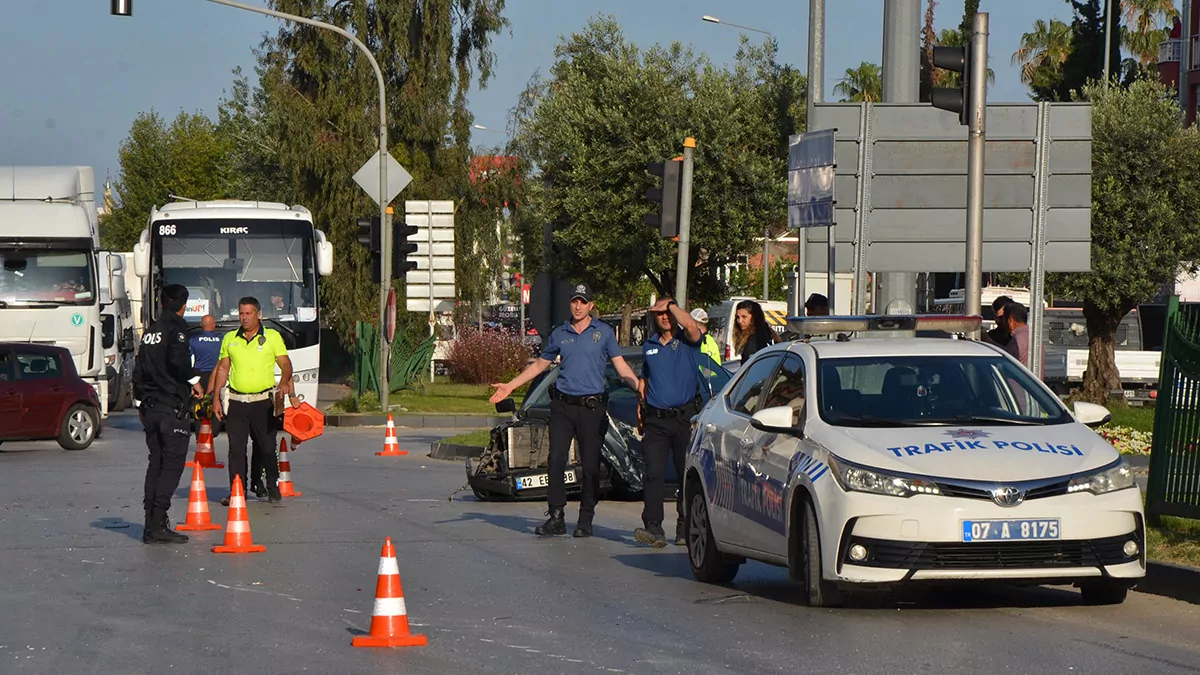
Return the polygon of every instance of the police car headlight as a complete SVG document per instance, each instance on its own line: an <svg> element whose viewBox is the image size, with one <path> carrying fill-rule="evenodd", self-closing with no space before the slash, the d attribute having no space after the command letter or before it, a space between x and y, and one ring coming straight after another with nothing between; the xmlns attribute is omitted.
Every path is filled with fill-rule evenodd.
<svg viewBox="0 0 1200 675"><path fill-rule="evenodd" d="M830 455L830 463L835 479L844 490L864 492L883 495L902 497L909 497L920 494L939 495L940 491L936 483L927 479L910 476L892 474L872 468L858 466L837 458Z"/></svg>
<svg viewBox="0 0 1200 675"><path fill-rule="evenodd" d="M1117 461L1095 472L1080 475L1072 478L1068 484L1067 491L1069 493L1088 491L1098 495L1129 488L1136 485L1132 470L1123 458L1119 458Z"/></svg>

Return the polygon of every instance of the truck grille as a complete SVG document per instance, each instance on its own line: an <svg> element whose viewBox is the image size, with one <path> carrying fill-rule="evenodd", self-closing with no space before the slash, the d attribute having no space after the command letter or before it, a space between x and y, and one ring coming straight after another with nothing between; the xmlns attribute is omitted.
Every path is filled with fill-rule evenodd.
<svg viewBox="0 0 1200 675"><path fill-rule="evenodd" d="M1139 560L1138 556L1125 556L1123 550L1124 543L1132 538L1142 548L1141 536L1135 532L1119 536L1089 540L981 542L960 543L956 542L909 542L853 537L850 544L860 544L868 550L868 558L860 563L848 558L849 545L844 549L843 564L894 569L923 570L971 570L1027 568L1094 567L1121 564Z"/></svg>

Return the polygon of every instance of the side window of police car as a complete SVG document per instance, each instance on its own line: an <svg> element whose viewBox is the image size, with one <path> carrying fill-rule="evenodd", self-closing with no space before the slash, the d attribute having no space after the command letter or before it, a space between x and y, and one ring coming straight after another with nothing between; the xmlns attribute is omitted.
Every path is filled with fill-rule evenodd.
<svg viewBox="0 0 1200 675"><path fill-rule="evenodd" d="M762 407L758 405L762 394L769 384L769 379L779 363L780 357L773 355L769 355L752 362L746 370L744 375L737 383L728 396L728 404L733 412L751 416Z"/></svg>
<svg viewBox="0 0 1200 675"><path fill-rule="evenodd" d="M805 372L802 359L795 355L789 354L784 360L782 365L772 378L768 393L761 408L788 406L792 408L792 423L794 427L802 424L806 393L805 388Z"/></svg>

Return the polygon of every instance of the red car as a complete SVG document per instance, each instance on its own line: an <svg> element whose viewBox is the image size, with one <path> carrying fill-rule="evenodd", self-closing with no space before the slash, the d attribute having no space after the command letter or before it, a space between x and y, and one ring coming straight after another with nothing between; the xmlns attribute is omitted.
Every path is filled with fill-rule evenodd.
<svg viewBox="0 0 1200 675"><path fill-rule="evenodd" d="M20 343L0 343L0 441L56 439L62 448L69 450L87 449L100 432L100 403L94 388L78 376L71 354L65 348L48 345Z"/></svg>

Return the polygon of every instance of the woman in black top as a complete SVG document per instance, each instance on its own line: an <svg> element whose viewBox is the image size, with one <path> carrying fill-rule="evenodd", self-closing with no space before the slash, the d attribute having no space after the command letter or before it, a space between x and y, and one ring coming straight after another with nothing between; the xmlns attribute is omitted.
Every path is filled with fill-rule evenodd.
<svg viewBox="0 0 1200 675"><path fill-rule="evenodd" d="M736 305L734 333L734 346L743 364L756 352L776 342L775 332L768 326L760 304L751 300L743 300Z"/></svg>

